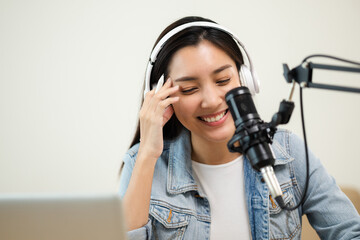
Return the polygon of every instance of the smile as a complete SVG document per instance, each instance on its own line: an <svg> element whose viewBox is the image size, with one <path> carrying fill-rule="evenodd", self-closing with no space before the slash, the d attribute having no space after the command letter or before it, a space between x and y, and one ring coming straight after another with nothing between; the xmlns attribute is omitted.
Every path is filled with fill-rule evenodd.
<svg viewBox="0 0 360 240"><path fill-rule="evenodd" d="M198 117L200 120L210 123L218 122L219 121L224 117L228 110L228 109L220 113L214 115L201 117Z"/></svg>

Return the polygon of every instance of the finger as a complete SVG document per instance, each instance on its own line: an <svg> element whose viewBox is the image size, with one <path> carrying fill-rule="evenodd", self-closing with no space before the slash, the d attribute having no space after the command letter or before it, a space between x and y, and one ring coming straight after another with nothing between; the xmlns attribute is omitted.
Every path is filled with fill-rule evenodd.
<svg viewBox="0 0 360 240"><path fill-rule="evenodd" d="M170 96L175 93L179 90L179 86L177 84L176 86L164 89L163 89L156 94L155 93L156 98L160 100L164 100Z"/></svg>
<svg viewBox="0 0 360 240"><path fill-rule="evenodd" d="M169 121L174 112L172 105L169 105L165 110L163 116L163 126Z"/></svg>
<svg viewBox="0 0 360 240"><path fill-rule="evenodd" d="M172 97L166 96L168 97L164 99L163 100L161 96L158 96L158 94L154 94L154 90L152 90L146 94L146 99L145 99L140 111L140 117L150 116L151 115L155 116L162 117L165 108L174 103L178 101L179 97ZM176 89L172 90L176 92Z"/></svg>
<svg viewBox="0 0 360 240"><path fill-rule="evenodd" d="M140 110L140 117L141 117L147 114L147 112L152 111L154 111L156 107L156 105L152 104L154 95L154 90L151 90L145 94L145 97Z"/></svg>
<svg viewBox="0 0 360 240"><path fill-rule="evenodd" d="M158 84L155 92L157 94L163 92L163 91L172 87L172 82L170 78L166 79L165 83L159 87L159 86ZM161 83L160 81L159 83Z"/></svg>
<svg viewBox="0 0 360 240"><path fill-rule="evenodd" d="M156 91L152 90L148 92L147 92L144 97L143 105L146 104L151 101L152 97L154 96L155 92Z"/></svg>
<svg viewBox="0 0 360 240"><path fill-rule="evenodd" d="M164 83L164 75L165 74L161 75L160 79L158 81L155 91L155 93L157 93L163 85Z"/></svg>
<svg viewBox="0 0 360 240"><path fill-rule="evenodd" d="M176 103L179 99L179 97L170 97L164 100L159 103L157 108L156 110L156 114L162 114L160 115L161 117L164 113L165 109L171 105L172 104Z"/></svg>

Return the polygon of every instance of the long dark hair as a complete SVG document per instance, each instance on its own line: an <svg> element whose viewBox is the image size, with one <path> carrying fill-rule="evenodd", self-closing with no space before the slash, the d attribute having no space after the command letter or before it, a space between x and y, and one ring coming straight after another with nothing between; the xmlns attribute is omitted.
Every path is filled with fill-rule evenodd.
<svg viewBox="0 0 360 240"><path fill-rule="evenodd" d="M221 49L231 57L234 61L238 70L243 62L243 58L240 50L237 44L231 36L223 31L208 27L199 27L195 26L186 29L176 34L169 39L162 48L158 55L150 76L150 86L156 83L163 73L166 80L168 76L168 64L175 52L182 48L189 46L197 46L202 40L206 40L210 42ZM175 115L174 113L170 120L165 125L163 129L163 138L167 140L177 138L183 127ZM167 27L160 35L156 41L154 47L166 33L177 27L186 23L197 21L205 21L215 23L213 20L195 16L190 16L179 19ZM140 141L140 121L138 121L137 129L130 147L134 145Z"/></svg>

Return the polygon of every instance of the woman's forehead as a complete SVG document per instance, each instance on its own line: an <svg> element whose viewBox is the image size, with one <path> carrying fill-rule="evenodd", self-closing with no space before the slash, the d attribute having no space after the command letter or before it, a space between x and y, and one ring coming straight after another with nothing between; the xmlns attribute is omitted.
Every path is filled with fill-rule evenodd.
<svg viewBox="0 0 360 240"><path fill-rule="evenodd" d="M235 63L229 55L224 51L212 43L208 41L202 41L197 45L189 46L179 49L173 56L168 66L169 74L175 74L187 72L192 73L192 72L196 73L200 70L205 70L210 71L215 73L220 72L221 68L234 67L235 67Z"/></svg>

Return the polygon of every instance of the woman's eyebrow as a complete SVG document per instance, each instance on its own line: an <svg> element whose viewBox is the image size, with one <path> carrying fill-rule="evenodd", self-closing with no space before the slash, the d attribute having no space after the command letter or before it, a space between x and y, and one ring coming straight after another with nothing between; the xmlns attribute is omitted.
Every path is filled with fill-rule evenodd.
<svg viewBox="0 0 360 240"><path fill-rule="evenodd" d="M215 74L219 73L224 70L228 68L231 68L233 66L229 64L225 64L227 65L222 66L217 69L213 71L213 74Z"/></svg>
<svg viewBox="0 0 360 240"><path fill-rule="evenodd" d="M198 79L194 77L190 77L186 76L185 77L181 77L177 79L174 80L174 82L190 81L196 80Z"/></svg>

